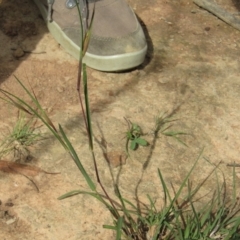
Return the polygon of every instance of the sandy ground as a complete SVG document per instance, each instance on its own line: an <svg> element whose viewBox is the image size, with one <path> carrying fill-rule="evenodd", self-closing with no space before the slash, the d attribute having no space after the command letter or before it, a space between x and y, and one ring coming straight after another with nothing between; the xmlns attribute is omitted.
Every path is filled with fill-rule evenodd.
<svg viewBox="0 0 240 240"><path fill-rule="evenodd" d="M215 164L222 161L220 168L230 182L232 169L226 166L227 163L239 163L240 127L240 89L239 70L240 32L194 4L189 0L128 0L141 20L148 40L149 50L144 64L137 69L123 73L105 73L88 69L93 128L95 137L95 148L101 179L109 193L113 195L113 175L116 179L123 196L133 200L137 197L147 204L146 194L151 195L161 206L163 194L157 172L158 167L163 172L167 184L173 183L177 186L187 173L204 147L200 161L191 179L195 185L208 174L212 168L206 159ZM31 178L39 189L39 193L31 181L22 175L0 172L0 238L4 240L39 240L114 239L114 233L102 228L102 224L112 224L112 219L106 208L89 196L80 195L60 201L56 199L64 193L76 189L88 190L83 178L71 159L53 138L48 138L30 151L34 158L29 164L51 172L58 172L62 174L54 175L39 173ZM1 87L24 97L23 93L14 79L13 74L27 84L31 84L39 100L50 115L55 124L61 123L76 149L87 171L95 179L93 164L89 153L86 135L83 130L83 122L79 108L76 88L77 62L60 47L50 35L35 5L29 0L0 0L0 81ZM175 120L172 124L172 130L185 132L189 134L181 137L188 147L171 138L161 135L157 140L155 147L151 152L152 134L145 136L151 145L145 148L141 147L133 153L122 167L110 168L103 156L103 151L100 142L104 140L107 152L112 154L114 161L125 149L124 133L128 130L124 117L140 125L145 133L151 132L154 126L154 117L162 113L170 114ZM0 101L0 124L2 138L12 129L17 117L17 110ZM215 0L218 4L237 17L240 10L238 5L230 0ZM213 177L202 189L202 193L213 191L216 185ZM13 160L9 156L2 160Z"/></svg>

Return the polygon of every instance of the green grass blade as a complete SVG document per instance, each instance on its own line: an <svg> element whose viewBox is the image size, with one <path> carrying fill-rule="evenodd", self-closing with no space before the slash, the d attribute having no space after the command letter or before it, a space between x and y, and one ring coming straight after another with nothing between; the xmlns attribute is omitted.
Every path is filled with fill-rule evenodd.
<svg viewBox="0 0 240 240"><path fill-rule="evenodd" d="M234 165L233 170L233 174L232 172L233 178L232 183L233 187L232 194L232 204L233 206L236 202L237 197L236 190L236 170Z"/></svg>
<svg viewBox="0 0 240 240"><path fill-rule="evenodd" d="M86 194L91 196L95 198L103 204L105 205L105 206L111 213L115 219L118 219L118 215L116 214L115 210L112 206L112 205L107 202L107 201L103 199L107 197L100 195L98 192L94 191L96 192L91 192L79 190L74 190L72 191L71 191L67 193L62 195L63 196L58 197L58 200L62 200L66 198L67 198L81 194Z"/></svg>
<svg viewBox="0 0 240 240"><path fill-rule="evenodd" d="M149 199L151 209L153 209L156 213L157 211L157 210L154 202L150 196L151 195L147 194L147 198Z"/></svg>
<svg viewBox="0 0 240 240"><path fill-rule="evenodd" d="M89 137L89 141L90 149L93 150L93 137L91 121L91 114L89 105L88 90L87 79L86 64L83 64L83 77L84 91L85 103L86 111L87 125Z"/></svg>
<svg viewBox="0 0 240 240"><path fill-rule="evenodd" d="M21 86L23 88L27 94L29 96L36 106L38 110L40 110L41 113L46 122L56 131L57 131L54 125L46 113L43 109L41 105L34 94L34 91L32 95L31 93L19 79L14 75L15 78Z"/></svg>
<svg viewBox="0 0 240 240"><path fill-rule="evenodd" d="M116 229L117 231L116 226L107 225L103 225L103 228L112 230L116 231Z"/></svg>
<svg viewBox="0 0 240 240"><path fill-rule="evenodd" d="M179 138L179 135L188 135L187 133L178 131L169 131L167 132L165 131L161 133L166 136L172 137L178 141L180 143L187 147L189 146Z"/></svg>
<svg viewBox="0 0 240 240"><path fill-rule="evenodd" d="M135 205L128 200L124 198L122 198L124 202L128 204L134 209L135 209L135 211L131 211L131 212L135 212L139 209L135 206L137 205ZM129 211L130 211L130 210L129 209Z"/></svg>
<svg viewBox="0 0 240 240"><path fill-rule="evenodd" d="M116 234L117 232L116 236L116 240L121 240L122 231L123 225L123 217L122 216L117 220L116 229Z"/></svg>
<svg viewBox="0 0 240 240"><path fill-rule="evenodd" d="M170 131L166 132L167 131L163 132L164 135L169 136L185 135L189 135L187 133L179 131Z"/></svg>
<svg viewBox="0 0 240 240"><path fill-rule="evenodd" d="M74 161L84 177L88 184L88 185L92 191L94 191L96 190L96 186L95 185L85 170L76 152L66 135L61 126L62 125L59 125L59 129L62 136L65 141L65 142Z"/></svg>
<svg viewBox="0 0 240 240"><path fill-rule="evenodd" d="M121 211L123 211L124 215L128 219L129 223L128 228L129 229L125 228L126 229L124 230L129 232L129 234L130 234L129 230L130 231L132 232L137 231L137 224L133 218L132 219L131 213L126 207L123 197L122 198L121 193L117 185L116 187L116 194L121 203Z"/></svg>
<svg viewBox="0 0 240 240"><path fill-rule="evenodd" d="M74 190L64 194L57 198L58 200L62 200L67 198L81 194L86 194L91 196L95 198L105 205L111 212L112 207L108 202L104 200L104 196L102 196L97 192L91 192L80 190Z"/></svg>
<svg viewBox="0 0 240 240"><path fill-rule="evenodd" d="M69 192L65 194L64 194L57 198L59 200L63 200L63 199L78 195L83 193L83 191L81 190L74 190Z"/></svg>
<svg viewBox="0 0 240 240"><path fill-rule="evenodd" d="M17 102L12 98L11 99L10 95L13 95L8 92L2 89L0 89L1 93L6 97L7 97L7 99L0 97L0 99L15 107L20 110L25 112L30 115L31 115L33 114L29 111L27 109Z"/></svg>
<svg viewBox="0 0 240 240"><path fill-rule="evenodd" d="M167 205L167 200L169 199L170 202L172 202L172 198L171 197L168 189L165 182L162 174L159 168L158 170L158 174L163 188L164 196L164 207L168 206Z"/></svg>
<svg viewBox="0 0 240 240"><path fill-rule="evenodd" d="M198 235L196 236L199 238L201 230L201 224L199 220L199 215L196 210L193 203L192 202L191 200L190 202L191 207L193 214L193 220L195 221L191 221L190 224L193 228L194 226L196 230L195 229L194 236Z"/></svg>
<svg viewBox="0 0 240 240"><path fill-rule="evenodd" d="M83 42L83 55L81 56L84 56L87 50L89 45L92 32L93 20L94 20L95 12L95 2L94 4L92 14L90 23L85 36Z"/></svg>

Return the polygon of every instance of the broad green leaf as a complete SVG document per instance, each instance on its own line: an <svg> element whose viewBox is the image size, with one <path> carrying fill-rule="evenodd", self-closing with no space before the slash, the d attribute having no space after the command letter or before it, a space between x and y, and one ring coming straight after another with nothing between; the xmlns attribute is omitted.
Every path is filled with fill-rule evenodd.
<svg viewBox="0 0 240 240"><path fill-rule="evenodd" d="M145 139L141 138L136 138L135 140L137 144L141 145L142 146L147 146L148 144L148 143Z"/></svg>
<svg viewBox="0 0 240 240"><path fill-rule="evenodd" d="M136 140L134 140L136 139L132 140L130 145L130 149L135 150L136 150L137 146Z"/></svg>

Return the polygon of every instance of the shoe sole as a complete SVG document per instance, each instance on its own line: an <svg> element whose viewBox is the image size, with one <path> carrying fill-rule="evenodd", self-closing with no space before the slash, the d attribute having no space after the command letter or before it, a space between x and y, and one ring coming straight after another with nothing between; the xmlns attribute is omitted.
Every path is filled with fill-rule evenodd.
<svg viewBox="0 0 240 240"><path fill-rule="evenodd" d="M95 69L102 71L111 72L122 71L134 68L138 66L144 62L145 57L147 50L147 45L143 49L137 52L121 54L116 55L112 56L102 56L96 55L86 52L85 57L84 55L83 62L88 66ZM47 25L49 31L58 43L71 55L78 60L80 56L80 50L79 46L72 41L62 30L57 23L53 21L51 22L45 20L47 17L47 10L43 4L38 1L40 0L33 0L38 7Z"/></svg>

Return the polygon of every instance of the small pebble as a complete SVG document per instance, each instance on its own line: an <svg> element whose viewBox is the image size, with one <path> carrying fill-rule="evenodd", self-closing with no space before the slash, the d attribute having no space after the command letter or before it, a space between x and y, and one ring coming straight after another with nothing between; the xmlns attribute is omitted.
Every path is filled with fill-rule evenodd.
<svg viewBox="0 0 240 240"><path fill-rule="evenodd" d="M16 58L20 58L24 56L25 54L22 48L20 47L19 47L13 52L13 56Z"/></svg>
<svg viewBox="0 0 240 240"><path fill-rule="evenodd" d="M11 207L15 205L11 202L7 202L6 204L5 202L5 206Z"/></svg>
<svg viewBox="0 0 240 240"><path fill-rule="evenodd" d="M58 86L57 89L58 92L61 93L64 91L64 87L60 86Z"/></svg>
<svg viewBox="0 0 240 240"><path fill-rule="evenodd" d="M5 222L7 223L5 224L9 225L15 222L17 219L16 217L12 217L14 218L11 218Z"/></svg>

